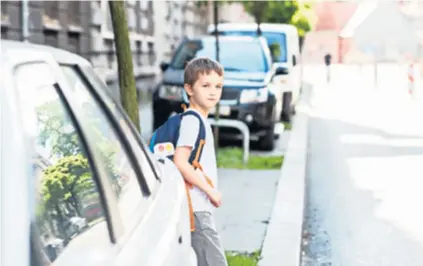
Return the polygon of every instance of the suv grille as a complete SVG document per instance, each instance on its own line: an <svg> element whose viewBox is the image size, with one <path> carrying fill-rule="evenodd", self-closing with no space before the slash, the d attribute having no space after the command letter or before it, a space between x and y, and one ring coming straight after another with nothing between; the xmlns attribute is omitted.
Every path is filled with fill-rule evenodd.
<svg viewBox="0 0 423 266"><path fill-rule="evenodd" d="M237 100L239 96L240 92L240 90L238 89L227 88L223 88L223 90L221 98L223 100Z"/></svg>

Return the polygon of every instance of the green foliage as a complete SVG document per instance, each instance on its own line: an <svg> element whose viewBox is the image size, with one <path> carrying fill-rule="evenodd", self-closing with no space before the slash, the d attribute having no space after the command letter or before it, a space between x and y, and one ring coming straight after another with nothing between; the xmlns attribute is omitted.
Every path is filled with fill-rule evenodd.
<svg viewBox="0 0 423 266"><path fill-rule="evenodd" d="M78 195L82 194L93 189L94 185L92 180L91 173L87 159L80 154L76 155L67 156L59 160L54 164L50 166L45 170L42 185L42 189L43 201L45 202L47 209L54 206L67 202L71 204L75 209L76 213L80 211L79 208Z"/></svg>
<svg viewBox="0 0 423 266"><path fill-rule="evenodd" d="M245 166L243 163L243 150L240 148L236 148L232 147L230 148L222 148L218 149L217 156L217 164L219 168L247 169L259 170L260 169L280 169L282 165L283 161L283 156L266 156L250 155L249 160Z"/></svg>
<svg viewBox="0 0 423 266"><path fill-rule="evenodd" d="M257 23L279 23L292 24L296 26L299 32L299 36L304 36L305 33L311 29L309 20L310 12L309 14L310 7L308 4L300 3L297 1L235 1L242 3L247 12L251 14L255 19Z"/></svg>
<svg viewBox="0 0 423 266"><path fill-rule="evenodd" d="M228 263L228 266L257 266L260 258L260 251L258 251L251 253L244 253L228 252L227 250L226 254L226 258Z"/></svg>

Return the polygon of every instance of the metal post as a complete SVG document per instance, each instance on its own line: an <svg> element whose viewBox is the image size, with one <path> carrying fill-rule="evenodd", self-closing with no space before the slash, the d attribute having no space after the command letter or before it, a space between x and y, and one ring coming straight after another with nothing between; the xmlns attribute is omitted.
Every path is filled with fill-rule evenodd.
<svg viewBox="0 0 423 266"><path fill-rule="evenodd" d="M219 2L214 0L213 4L214 12L214 19L215 33L214 31L215 37L215 42L216 61L219 62L220 60L220 54L219 39L218 22L219 18L218 9ZM214 129L215 147L216 152L217 152L219 140L219 128L217 125ZM215 109L215 118L218 122L219 119L220 113L220 103L218 102Z"/></svg>
<svg viewBox="0 0 423 266"><path fill-rule="evenodd" d="M22 41L25 42L29 42L29 0L22 0L21 5L21 20L22 24L21 28L22 34Z"/></svg>
<svg viewBox="0 0 423 266"><path fill-rule="evenodd" d="M239 120L227 119L223 119L217 120L210 118L208 120L210 124L216 127L216 128L221 127L237 128L242 134L243 136L243 162L245 166L248 162L249 158L250 144L250 131L247 125L243 122Z"/></svg>

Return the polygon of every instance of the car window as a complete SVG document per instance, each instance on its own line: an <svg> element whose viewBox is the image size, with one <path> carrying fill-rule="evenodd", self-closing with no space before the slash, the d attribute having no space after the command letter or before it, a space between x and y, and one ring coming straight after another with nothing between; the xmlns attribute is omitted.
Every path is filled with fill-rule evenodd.
<svg viewBox="0 0 423 266"><path fill-rule="evenodd" d="M267 40L269 47L272 53L272 57L274 61L279 62L287 62L286 36L284 33L276 32L268 32L264 31L263 33L262 31L262 36ZM222 35L231 36L257 36L257 32L255 31L224 31L220 33Z"/></svg>
<svg viewBox="0 0 423 266"><path fill-rule="evenodd" d="M111 245L104 209L98 187L80 135L56 87L54 77L48 65L43 63L20 65L15 72L15 81L18 91L26 132L31 138L34 152L33 157L32 173L30 183L34 184L32 205L35 211L35 219L33 227L36 234L32 234L31 239L32 246L36 245L43 262L41 265L69 265L78 256L88 256L98 252L98 249Z"/></svg>
<svg viewBox="0 0 423 266"><path fill-rule="evenodd" d="M81 111L82 117L78 117L79 120L84 120L89 126L87 129L88 133L94 141L90 143L94 151L98 153L100 159L97 163L104 171L107 175L112 187L118 206L119 213L126 232L131 231L138 224L139 220L146 211L149 203L147 195L143 195L137 175L126 151L122 141L113 125L99 104L90 92L85 81L76 70L71 66L60 66L70 83L76 96L81 103ZM155 177L146 173L147 168L141 168L144 170L142 178L145 178L149 187L154 189L156 182ZM123 117L118 118L120 126L125 125L122 121ZM123 128L124 135L129 134L128 128ZM132 148L136 148L136 143L130 143ZM144 158L140 157L141 165Z"/></svg>
<svg viewBox="0 0 423 266"><path fill-rule="evenodd" d="M225 71L242 72L267 72L269 67L260 42L256 41L234 40L219 40L219 60ZM215 39L211 38L200 40L193 40L182 43L180 48L178 49L172 62L171 67L175 69L184 69L187 62L197 57L207 57L216 59ZM241 54L244 56L239 56Z"/></svg>
<svg viewBox="0 0 423 266"><path fill-rule="evenodd" d="M125 119L121 108L119 108L109 95L105 95L104 99L106 103L115 117L120 121L121 125L125 132L125 135L129 141L134 152L141 158L139 161L141 165L144 176L149 184L154 187L156 184L155 179L160 179L160 172L154 170L159 168L158 163L156 159L149 149L144 140L140 135L132 130L127 118ZM104 94L107 94L108 92L106 83L98 76L92 67L84 66L81 70L90 83L94 86L100 88L100 91L104 92ZM147 167L146 168L147 164L151 164L151 167ZM152 173L154 172L157 174L156 176ZM145 123L145 121L141 121L141 123ZM74 69L71 71L75 71Z"/></svg>

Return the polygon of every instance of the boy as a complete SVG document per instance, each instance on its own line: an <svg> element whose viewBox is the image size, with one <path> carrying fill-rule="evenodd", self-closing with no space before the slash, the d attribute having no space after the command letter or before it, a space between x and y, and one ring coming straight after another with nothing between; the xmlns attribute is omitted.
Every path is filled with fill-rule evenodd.
<svg viewBox="0 0 423 266"><path fill-rule="evenodd" d="M221 97L223 84L223 69L219 63L207 58L196 58L188 63L185 68L184 77L184 88L189 98L189 109L199 113L206 129L206 136L201 158L199 163L202 167L203 171L195 170L189 162L189 158L195 146L200 126L200 120L194 115L185 115L181 121L178 141L174 156L174 162L186 181L194 186L189 192L193 208L195 226L195 230L191 233L192 245L196 253L198 262L198 266L227 266L227 262L221 245L219 236L214 225L213 208L221 206L221 196L220 192L216 190L217 180L217 169L214 145L213 133L210 125L207 121L209 110L217 104ZM208 184L204 174L213 182L213 188Z"/></svg>

